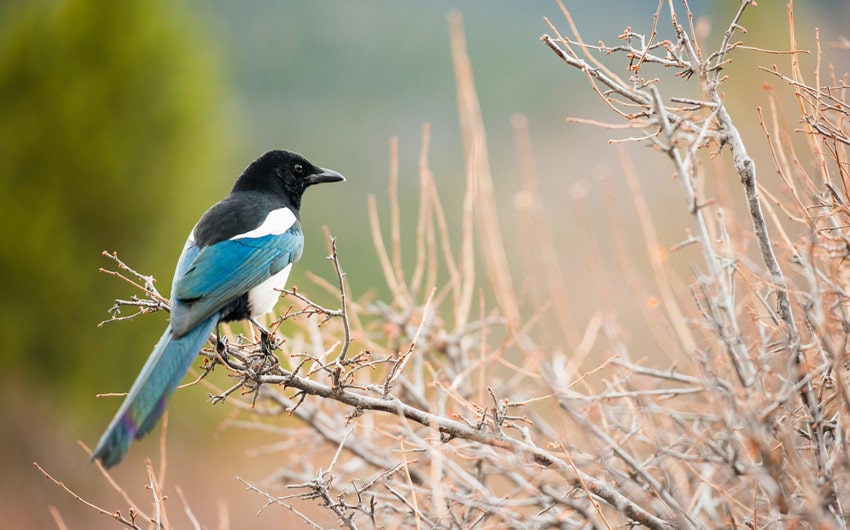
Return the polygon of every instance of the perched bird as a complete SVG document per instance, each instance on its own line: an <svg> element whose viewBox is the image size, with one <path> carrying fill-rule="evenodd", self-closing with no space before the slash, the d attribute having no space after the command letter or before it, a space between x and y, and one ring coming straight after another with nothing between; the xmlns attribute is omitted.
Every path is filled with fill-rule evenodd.
<svg viewBox="0 0 850 530"><path fill-rule="evenodd" d="M218 322L252 319L272 310L287 279L292 264L301 257L304 239L301 229L299 209L304 192L311 185L345 180L340 173L315 166L297 153L278 150L265 153L249 165L237 180L230 194L207 211L193 228L177 263L172 286L170 323L153 350L122 404L95 448L91 460L100 459L104 466L110 467L121 461L134 438L139 439L152 429L164 411L166 404Z"/></svg>

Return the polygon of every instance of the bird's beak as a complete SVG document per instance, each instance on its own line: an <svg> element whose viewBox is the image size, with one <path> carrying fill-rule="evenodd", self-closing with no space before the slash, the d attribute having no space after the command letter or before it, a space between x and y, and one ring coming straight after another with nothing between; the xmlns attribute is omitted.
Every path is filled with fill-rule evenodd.
<svg viewBox="0 0 850 530"><path fill-rule="evenodd" d="M307 177L306 179L309 185L328 182L346 181L345 177L341 174L332 170L324 168L318 168L317 172Z"/></svg>

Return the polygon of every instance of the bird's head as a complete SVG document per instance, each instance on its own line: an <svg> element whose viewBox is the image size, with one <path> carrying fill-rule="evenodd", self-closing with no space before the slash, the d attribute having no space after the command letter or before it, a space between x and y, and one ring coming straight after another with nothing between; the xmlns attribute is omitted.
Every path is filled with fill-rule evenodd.
<svg viewBox="0 0 850 530"><path fill-rule="evenodd" d="M308 187L318 183L344 181L344 176L335 171L314 165L305 158L297 153L281 150L272 150L262 155L249 165L239 178L234 186L233 191L257 191L265 193L270 193L283 196L296 208L300 208L300 204L303 194Z"/></svg>

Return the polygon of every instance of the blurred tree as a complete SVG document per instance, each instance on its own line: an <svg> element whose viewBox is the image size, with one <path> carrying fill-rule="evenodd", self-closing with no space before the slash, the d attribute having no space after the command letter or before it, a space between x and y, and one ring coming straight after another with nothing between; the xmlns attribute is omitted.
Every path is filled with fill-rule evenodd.
<svg viewBox="0 0 850 530"><path fill-rule="evenodd" d="M144 326L125 326L118 333L96 329L113 297L110 283L97 273L101 250L119 250L147 272L156 272L166 293L173 261L194 218L227 186L223 183L208 185L203 180L224 157L220 107L220 76L210 47L198 30L196 17L163 0L138 0L106 3L93 0L36 2L11 10L7 5L0 42L0 100L4 109L0 127L0 210L4 224L0 236L0 270L4 277L0 313L4 374L36 376L58 392L85 390L89 397L97 378L97 390L118 389L121 381L105 383L105 374L112 373L137 350L140 363L159 330Z"/></svg>

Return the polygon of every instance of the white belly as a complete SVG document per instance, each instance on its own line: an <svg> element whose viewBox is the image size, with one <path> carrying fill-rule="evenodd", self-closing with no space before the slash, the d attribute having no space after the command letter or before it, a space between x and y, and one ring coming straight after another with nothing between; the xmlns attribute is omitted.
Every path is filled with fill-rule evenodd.
<svg viewBox="0 0 850 530"><path fill-rule="evenodd" d="M285 287L292 264L289 264L279 272L262 283L250 290L248 294L248 301L250 313L252 317L258 317L272 310L278 300L281 290Z"/></svg>

